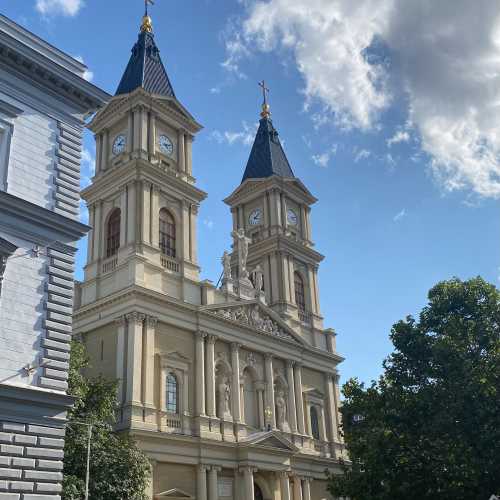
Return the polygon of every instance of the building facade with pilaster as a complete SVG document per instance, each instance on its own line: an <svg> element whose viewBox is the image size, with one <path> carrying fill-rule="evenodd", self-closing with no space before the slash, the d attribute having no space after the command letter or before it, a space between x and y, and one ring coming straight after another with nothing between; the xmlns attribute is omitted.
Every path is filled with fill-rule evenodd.
<svg viewBox="0 0 500 500"><path fill-rule="evenodd" d="M243 500L327 500L325 469L338 473L338 459L344 452L339 430L339 375L336 366L343 360L336 351L334 330L324 328L319 299L318 270L323 257L314 248L310 215L315 198L293 172L281 144L266 101L263 106L260 124L241 185L225 200L232 215L233 250L224 254L222 287L200 280L196 226L199 207L207 195L196 184L192 161L193 140L202 128L176 97L155 42L151 19L146 15L129 62L116 93L107 106L98 112L90 125L97 142L96 178L82 193L89 209L91 230L84 280L79 286L73 329L82 337L91 358L91 373L119 380L119 429L129 432L151 460L153 475L148 494L151 499Z"/></svg>
<svg viewBox="0 0 500 500"><path fill-rule="evenodd" d="M83 79L86 67L0 14L0 499L17 500L60 499L66 412L74 400L66 394L73 299L73 272L77 242L90 229L79 222L80 167L84 118L105 103L109 96Z"/></svg>

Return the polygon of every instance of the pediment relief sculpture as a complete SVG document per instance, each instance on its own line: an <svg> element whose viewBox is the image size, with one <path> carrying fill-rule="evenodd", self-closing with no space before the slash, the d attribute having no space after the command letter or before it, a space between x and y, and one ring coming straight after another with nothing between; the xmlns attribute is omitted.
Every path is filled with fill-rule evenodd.
<svg viewBox="0 0 500 500"><path fill-rule="evenodd" d="M284 328L258 305L254 304L239 305L233 305L215 309L207 309L208 312L229 321L233 321L255 329L266 334L289 340L296 341L295 337Z"/></svg>

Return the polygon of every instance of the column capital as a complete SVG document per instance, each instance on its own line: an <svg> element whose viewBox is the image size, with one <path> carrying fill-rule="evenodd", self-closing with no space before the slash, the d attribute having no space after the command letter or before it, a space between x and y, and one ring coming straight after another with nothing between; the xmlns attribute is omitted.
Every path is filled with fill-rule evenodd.
<svg viewBox="0 0 500 500"><path fill-rule="evenodd" d="M300 361L295 361L294 365L295 369L300 370L302 369L303 365L304 364Z"/></svg>
<svg viewBox="0 0 500 500"><path fill-rule="evenodd" d="M207 336L208 334L206 332L199 330L197 330L194 334L197 339L200 340L204 340Z"/></svg>
<svg viewBox="0 0 500 500"><path fill-rule="evenodd" d="M234 352L238 352L242 345L241 343L234 342L232 343L231 344L231 351Z"/></svg>
<svg viewBox="0 0 500 500"><path fill-rule="evenodd" d="M296 365L296 361L295 360L291 360L289 359L285 361L287 362L286 363L287 367L292 368Z"/></svg>
<svg viewBox="0 0 500 500"><path fill-rule="evenodd" d="M198 467L198 471L203 472L205 472L209 470L211 466L206 464L199 464Z"/></svg>
<svg viewBox="0 0 500 500"><path fill-rule="evenodd" d="M114 319L115 323L118 327L125 326L126 322L126 317L127 316L123 315L116 318Z"/></svg>
<svg viewBox="0 0 500 500"><path fill-rule="evenodd" d="M278 471L277 473L280 477L285 478L289 478L291 475L291 471Z"/></svg>
<svg viewBox="0 0 500 500"><path fill-rule="evenodd" d="M219 338L215 335L210 334L206 336L208 344L214 345L217 341L218 339Z"/></svg>
<svg viewBox="0 0 500 500"><path fill-rule="evenodd" d="M211 467L210 465L210 470L214 472L220 472L222 469L222 467L214 465L212 465Z"/></svg>
<svg viewBox="0 0 500 500"><path fill-rule="evenodd" d="M131 323L141 324L145 321L146 315L142 313L138 312L133 312L126 315L127 322Z"/></svg>
<svg viewBox="0 0 500 500"><path fill-rule="evenodd" d="M245 466L240 466L238 469L240 473L246 473L244 472L251 473L256 473L258 472L258 468L251 466L247 465Z"/></svg>
<svg viewBox="0 0 500 500"><path fill-rule="evenodd" d="M265 352L265 359L267 362L272 361L272 360L274 356L272 353L267 352L266 354Z"/></svg>
<svg viewBox="0 0 500 500"><path fill-rule="evenodd" d="M149 316L149 314L146 318L147 324L149 327L156 327L158 322L158 318L154 316Z"/></svg>

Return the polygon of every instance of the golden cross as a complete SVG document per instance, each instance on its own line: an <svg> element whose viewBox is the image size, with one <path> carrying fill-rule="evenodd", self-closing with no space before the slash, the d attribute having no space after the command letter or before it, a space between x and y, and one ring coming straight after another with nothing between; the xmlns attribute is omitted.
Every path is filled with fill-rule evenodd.
<svg viewBox="0 0 500 500"><path fill-rule="evenodd" d="M144 0L145 4L145 16L148 16L148 5L154 5L154 0Z"/></svg>
<svg viewBox="0 0 500 500"><path fill-rule="evenodd" d="M259 82L259 86L262 88L264 101L263 104L266 105L267 105L267 98L268 94L270 91L270 89L266 87L264 79L262 82Z"/></svg>

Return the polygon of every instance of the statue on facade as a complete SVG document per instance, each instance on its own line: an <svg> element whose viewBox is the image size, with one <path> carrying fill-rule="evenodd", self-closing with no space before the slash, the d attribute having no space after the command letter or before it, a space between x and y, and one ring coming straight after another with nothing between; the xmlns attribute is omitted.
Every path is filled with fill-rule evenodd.
<svg viewBox="0 0 500 500"><path fill-rule="evenodd" d="M249 275L246 267L248 256L248 250L251 239L246 236L243 228L241 228L236 231L232 231L232 235L237 243L238 253L239 274L239 278L244 280L248 279Z"/></svg>
<svg viewBox="0 0 500 500"><path fill-rule="evenodd" d="M230 388L229 381L227 377L222 377L219 384L218 388L219 396L219 405L218 412L219 418L223 418L228 415L230 415Z"/></svg>
<svg viewBox="0 0 500 500"><path fill-rule="evenodd" d="M229 253L225 250L224 253L221 259L221 260L223 267L223 282L225 282L232 279L231 261L231 257Z"/></svg>
<svg viewBox="0 0 500 500"><path fill-rule="evenodd" d="M277 392L275 401L276 409L276 418L277 424L279 429L283 430L285 423L287 414L286 401L284 391L281 389Z"/></svg>
<svg viewBox="0 0 500 500"><path fill-rule="evenodd" d="M260 265L257 265L257 266L253 272L254 283L254 287L256 291L256 297L260 297L261 292L263 291L264 283L264 274Z"/></svg>

